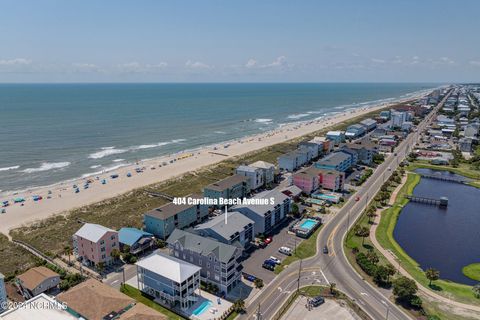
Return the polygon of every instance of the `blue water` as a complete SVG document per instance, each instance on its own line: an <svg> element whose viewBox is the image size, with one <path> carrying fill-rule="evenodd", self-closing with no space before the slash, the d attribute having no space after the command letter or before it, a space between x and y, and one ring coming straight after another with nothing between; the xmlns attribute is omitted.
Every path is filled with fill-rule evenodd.
<svg viewBox="0 0 480 320"><path fill-rule="evenodd" d="M317 221L309 219L306 220L302 223L300 227L306 229L310 230L311 229L317 224Z"/></svg>
<svg viewBox="0 0 480 320"><path fill-rule="evenodd" d="M212 302L208 300L207 300L203 302L202 303L199 307L194 310L192 314L196 316L198 316L202 314L211 306L212 306Z"/></svg>
<svg viewBox="0 0 480 320"><path fill-rule="evenodd" d="M333 113L388 101L436 86L424 84L0 84L0 190L15 190L50 184L140 160L200 147L274 129L283 124L320 118Z"/></svg>

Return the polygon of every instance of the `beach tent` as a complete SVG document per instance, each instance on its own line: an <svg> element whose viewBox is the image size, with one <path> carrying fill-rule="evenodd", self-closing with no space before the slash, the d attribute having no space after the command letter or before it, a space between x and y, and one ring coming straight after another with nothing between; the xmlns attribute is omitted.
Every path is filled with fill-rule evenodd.
<svg viewBox="0 0 480 320"><path fill-rule="evenodd" d="M15 197L14 202L17 203L24 202L26 200L24 198L20 197L16 198Z"/></svg>

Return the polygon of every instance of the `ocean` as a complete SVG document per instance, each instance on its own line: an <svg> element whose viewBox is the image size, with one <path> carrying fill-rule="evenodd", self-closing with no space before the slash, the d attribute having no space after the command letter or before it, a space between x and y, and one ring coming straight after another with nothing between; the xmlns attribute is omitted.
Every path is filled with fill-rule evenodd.
<svg viewBox="0 0 480 320"><path fill-rule="evenodd" d="M284 124L320 118L347 110L391 101L424 90L436 87L436 84L344 84L332 83L310 84L256 84L0 84L0 191L20 190L37 186L43 186L117 168L136 161L193 149L274 129Z"/></svg>

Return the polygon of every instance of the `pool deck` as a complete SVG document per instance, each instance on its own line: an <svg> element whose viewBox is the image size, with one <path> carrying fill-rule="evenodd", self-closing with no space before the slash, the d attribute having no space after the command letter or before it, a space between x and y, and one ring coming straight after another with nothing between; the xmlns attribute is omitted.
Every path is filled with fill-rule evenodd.
<svg viewBox="0 0 480 320"><path fill-rule="evenodd" d="M198 290L196 292L199 297L198 301L191 307L182 313L187 315L190 319L207 320L218 318L232 306L232 303L204 291ZM193 313L203 302L208 300L212 302L212 306L208 307L203 313L197 316L193 315ZM220 299L220 304L218 304L218 299ZM212 312L215 310L215 313Z"/></svg>

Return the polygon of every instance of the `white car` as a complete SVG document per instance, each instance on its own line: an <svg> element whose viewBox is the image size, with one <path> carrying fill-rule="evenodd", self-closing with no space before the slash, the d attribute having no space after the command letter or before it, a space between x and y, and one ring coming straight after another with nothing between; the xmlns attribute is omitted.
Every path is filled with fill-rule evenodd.
<svg viewBox="0 0 480 320"><path fill-rule="evenodd" d="M286 247L280 247L278 251L283 254L291 256L290 255L292 254L292 250L290 248Z"/></svg>
<svg viewBox="0 0 480 320"><path fill-rule="evenodd" d="M273 256L270 256L269 260L273 261L275 264L281 264L281 263L280 259L277 258Z"/></svg>

